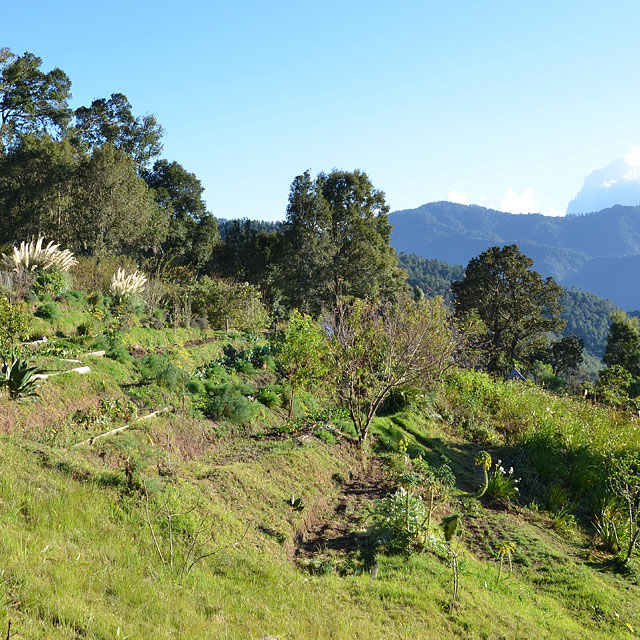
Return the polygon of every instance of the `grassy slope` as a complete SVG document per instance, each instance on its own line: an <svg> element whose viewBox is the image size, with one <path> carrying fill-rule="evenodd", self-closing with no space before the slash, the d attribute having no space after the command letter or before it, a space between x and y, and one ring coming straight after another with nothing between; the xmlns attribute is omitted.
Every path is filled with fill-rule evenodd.
<svg viewBox="0 0 640 640"><path fill-rule="evenodd" d="M345 445L328 445L315 438L273 437L271 427L284 421L283 410L263 411L251 429L217 439L213 423L177 412L88 446L72 449L69 445L105 429L75 430L71 421L58 437L50 437L50 427L79 408L125 393L121 386L134 379L130 366L97 359L87 377L62 376L45 384L42 399L18 404L0 400L2 426L0 480L0 599L0 631L10 620L19 638L261 638L271 635L279 639L344 638L628 638L640 624L640 590L632 578L620 576L587 555L587 543L578 528L564 538L550 528L548 516L528 509L501 507L473 500L444 506L444 511L465 507L464 530L459 542L463 555L460 606L452 616L448 612L452 576L445 562L429 552L407 558L378 556L379 577L372 582L368 570L306 574L290 561L295 538L313 521L323 520L343 488L342 479L362 472L362 461ZM441 406L429 411L376 419L375 431L390 449L405 435L412 439L412 450L437 459L442 453L450 458L461 490L472 489L480 480L472 459L478 448L463 435L472 427L495 439L494 455L511 451L507 435L559 429L572 441L607 439L604 418L581 412L537 391L508 392L492 386L480 391L461 385L451 387L445 395L462 414ZM153 512L167 502L173 512L193 511L175 520L175 569L162 566L147 522L142 477L149 489L152 521L164 557L169 557L166 520ZM201 552L216 551L185 576L179 574L189 540L202 523L215 537ZM515 540L514 572L497 584L496 542L506 538ZM193 361L202 361L217 351L210 343L189 348ZM171 332L145 332L146 344L173 344ZM307 506L302 513L290 509L290 496L301 496ZM627 441L635 435L635 423L618 424ZM464 432L453 428L463 416L477 421ZM543 421L531 418L532 408L545 416ZM555 422L547 417L546 406L553 407Z"/></svg>

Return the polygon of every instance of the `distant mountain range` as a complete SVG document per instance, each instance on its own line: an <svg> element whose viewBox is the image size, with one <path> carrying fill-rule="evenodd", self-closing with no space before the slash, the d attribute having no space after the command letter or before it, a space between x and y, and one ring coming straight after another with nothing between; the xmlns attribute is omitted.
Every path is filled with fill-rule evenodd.
<svg viewBox="0 0 640 640"><path fill-rule="evenodd" d="M534 268L545 276L551 275L561 284L568 287L575 286L608 299L621 308L628 310L640 309L640 206L616 206L594 213L578 216L550 217L539 214L515 215L474 205L465 205L448 202L433 202L414 209L393 212L388 216L393 228L391 241L396 250L450 263L467 265L468 261L491 246L516 243L522 252L534 259Z"/></svg>

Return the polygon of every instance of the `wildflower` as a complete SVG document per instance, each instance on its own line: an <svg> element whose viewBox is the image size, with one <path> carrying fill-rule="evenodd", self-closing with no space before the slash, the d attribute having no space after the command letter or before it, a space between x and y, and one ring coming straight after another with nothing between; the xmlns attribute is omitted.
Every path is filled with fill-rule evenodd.
<svg viewBox="0 0 640 640"><path fill-rule="evenodd" d="M499 471L503 474L505 474L505 470L501 465L499 468Z"/></svg>
<svg viewBox="0 0 640 640"><path fill-rule="evenodd" d="M514 469L512 468L514 467L510 467L509 472L510 475L513 474Z"/></svg>

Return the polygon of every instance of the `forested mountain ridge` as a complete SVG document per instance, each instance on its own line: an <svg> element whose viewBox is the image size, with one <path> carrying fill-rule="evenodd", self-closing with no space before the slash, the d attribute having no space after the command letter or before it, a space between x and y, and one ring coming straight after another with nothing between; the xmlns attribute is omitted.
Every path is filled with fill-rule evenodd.
<svg viewBox="0 0 640 640"><path fill-rule="evenodd" d="M526 255L534 258L535 268L545 276L551 275L561 284L568 287L575 286L592 291L628 310L640 307L640 293L621 280L621 275L636 273L640 252L640 207L616 206L588 215L553 218L539 214L515 215L474 205L464 205L448 202L433 202L414 209L392 212L388 219L393 224L392 243L397 250L445 261L451 264L464 264L490 246L516 243Z"/></svg>

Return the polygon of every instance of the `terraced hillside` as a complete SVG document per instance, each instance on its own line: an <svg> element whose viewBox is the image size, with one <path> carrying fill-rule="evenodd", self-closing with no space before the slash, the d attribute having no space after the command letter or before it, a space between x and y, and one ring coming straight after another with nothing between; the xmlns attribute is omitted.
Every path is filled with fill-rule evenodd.
<svg viewBox="0 0 640 640"><path fill-rule="evenodd" d="M349 422L322 389L299 393L293 421L282 406L286 391L263 339L210 330L131 327L118 348L104 342L104 329L83 299L67 297L56 320L37 320L36 331L50 340L30 348L29 360L50 372L65 370L40 382L39 397L0 400L0 512L1 630L14 638L272 638L283 639L468 638L630 638L640 626L640 598L635 559L624 569L593 530L603 461L610 452L640 446L637 418L579 401L552 396L535 387L501 383L475 372L455 372L424 397L396 399L375 419L370 447L362 451L353 440ZM434 470L449 466L455 482L435 495L430 525L400 550L382 536L390 522L388 502L407 483L396 473L421 458ZM475 462L482 450L491 456L490 491L479 497L484 475ZM502 492L495 481L501 465L520 490ZM441 523L459 513L457 533L447 542ZM454 558L460 566L457 602L452 609ZM66 371L78 365L68 360L79 360L91 370L83 374ZM93 321L93 329L79 336L75 327ZM107 355L84 355L104 349Z"/></svg>

